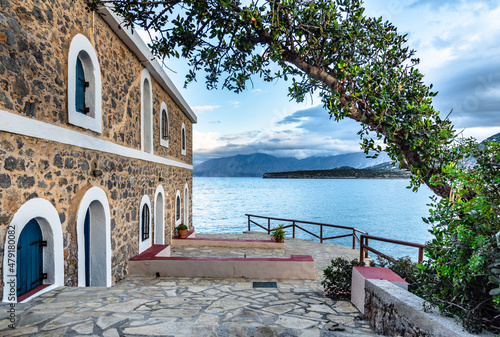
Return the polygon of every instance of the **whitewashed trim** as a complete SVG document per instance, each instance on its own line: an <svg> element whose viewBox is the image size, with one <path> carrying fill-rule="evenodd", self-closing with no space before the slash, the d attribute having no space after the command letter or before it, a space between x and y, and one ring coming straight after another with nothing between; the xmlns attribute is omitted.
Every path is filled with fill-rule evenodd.
<svg viewBox="0 0 500 337"><path fill-rule="evenodd" d="M170 131L169 127L170 122L169 113L165 102L162 102L160 108L160 134L159 132L160 145L168 148L169 146ZM167 112L166 113L167 119L167 133L169 138L166 140L163 139L163 133L162 135L163 129L163 111Z"/></svg>
<svg viewBox="0 0 500 337"><path fill-rule="evenodd" d="M187 137L185 125L186 124L182 123L181 130L181 155L186 155L187 147ZM184 149L182 146L184 143Z"/></svg>
<svg viewBox="0 0 500 337"><path fill-rule="evenodd" d="M73 38L70 45L68 57L68 114L68 123L100 133L102 133L101 91L101 73L96 53L90 41L83 34L76 34ZM90 111L88 115L76 111L75 101L76 77L76 65L78 56L80 56L87 80L88 77L89 86L86 90L85 102Z"/></svg>
<svg viewBox="0 0 500 337"><path fill-rule="evenodd" d="M155 194L154 215L155 213L154 222L154 244L164 244L165 240L165 194L164 189L162 185L158 185ZM161 202L159 202L159 197L162 197Z"/></svg>
<svg viewBox="0 0 500 337"><path fill-rule="evenodd" d="M158 156L138 150L130 148L114 143L87 135L79 132L26 117L5 111L0 109L0 131L8 132L36 138L47 140L78 147L117 155L129 158L143 160L155 163L193 170L193 166L188 164Z"/></svg>
<svg viewBox="0 0 500 337"><path fill-rule="evenodd" d="M152 243L152 235L151 224L152 220L151 203L149 198L146 194L142 198L139 209L139 234L138 238L139 246L139 254L151 247ZM143 207L146 203L148 205L149 219L149 238L143 241L142 238L142 215Z"/></svg>
<svg viewBox="0 0 500 337"><path fill-rule="evenodd" d="M20 234L27 223L34 218L39 223L43 239L47 241L47 246L44 250L43 257L43 270L47 275L47 279L43 283L50 283L50 286L22 301L27 302L36 297L55 288L64 285L64 257L62 228L58 213L54 206L47 200L40 198L36 198L28 201L21 206L14 215L7 229L14 228L15 246L14 253L17 264L17 246ZM4 249L3 270L3 302L17 302L17 295L14 300L9 300L9 292L10 288L7 282L11 279L9 271L8 258L9 235L6 233ZM17 289L17 278L13 277L16 282L15 289Z"/></svg>
<svg viewBox="0 0 500 337"><path fill-rule="evenodd" d="M98 202L101 206L104 213L104 225L105 245L104 249L105 255L105 268L106 278L105 282L107 287L111 287L111 231L110 227L111 219L109 203L105 191L95 185L87 191L80 202L78 210L76 226L77 226L78 267L78 287L85 287L85 255L84 224L87 211L93 202Z"/></svg>
<svg viewBox="0 0 500 337"><path fill-rule="evenodd" d="M144 69L141 73L141 93L140 97L141 109L141 150L150 153L154 153L153 142L153 99L152 84L150 75L148 69ZM145 124L149 117L149 126ZM149 147L150 151L146 151L146 145ZM145 144L149 137L149 144ZM147 82L148 88L145 88Z"/></svg>

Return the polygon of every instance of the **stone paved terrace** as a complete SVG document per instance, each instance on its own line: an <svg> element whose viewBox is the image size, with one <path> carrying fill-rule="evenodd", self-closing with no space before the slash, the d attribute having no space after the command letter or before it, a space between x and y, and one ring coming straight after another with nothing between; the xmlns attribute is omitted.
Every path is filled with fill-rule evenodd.
<svg viewBox="0 0 500 337"><path fill-rule="evenodd" d="M244 249L172 247L172 255L197 256L240 256L246 253L248 257L265 256L288 256L292 254L311 254L315 260L317 278L313 281L292 281L276 280L278 288L252 288L252 279L217 279L154 277L130 277L111 288L83 288L61 287L54 291L43 295L28 303L16 304L16 329L9 328L8 313L10 306L4 303L0 305L0 336L201 336L373 336L369 325L349 301L331 301L323 295L321 285L322 270L328 265L331 259L340 256L355 258L358 251L349 248L297 239L286 239L285 250ZM205 235L196 233L197 237L223 238L262 239L258 234L235 234Z"/></svg>

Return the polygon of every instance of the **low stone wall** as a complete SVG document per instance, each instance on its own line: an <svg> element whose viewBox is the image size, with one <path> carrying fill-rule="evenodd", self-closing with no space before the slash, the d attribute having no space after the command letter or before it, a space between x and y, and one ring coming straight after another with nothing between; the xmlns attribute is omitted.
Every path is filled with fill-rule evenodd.
<svg viewBox="0 0 500 337"><path fill-rule="evenodd" d="M151 251L152 253L147 256L143 254L136 256L129 260L128 269L129 275L153 276L157 275L171 277L199 277L224 278L278 279L309 279L314 280L315 276L314 261L310 255L293 255L289 258L243 258L221 257L161 257L155 252Z"/></svg>
<svg viewBox="0 0 500 337"><path fill-rule="evenodd" d="M373 328L376 333L388 336L401 336L405 337L409 336L428 337L459 337L478 336L466 332L461 325L457 324L453 319L442 316L436 313L424 312L423 307L424 300L413 294L385 280L366 280L365 289L365 317L370 321Z"/></svg>

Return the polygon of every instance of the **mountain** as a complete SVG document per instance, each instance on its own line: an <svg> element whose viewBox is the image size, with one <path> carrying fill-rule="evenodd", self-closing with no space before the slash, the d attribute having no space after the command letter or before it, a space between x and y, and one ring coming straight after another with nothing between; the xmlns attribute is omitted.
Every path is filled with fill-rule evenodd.
<svg viewBox="0 0 500 337"><path fill-rule="evenodd" d="M500 133L498 133L496 134L491 136L481 142L482 143L486 142L487 141L492 141L499 142L500 144Z"/></svg>
<svg viewBox="0 0 500 337"><path fill-rule="evenodd" d="M330 169L345 166L360 169L390 161L389 157L385 153L381 153L377 159L368 159L364 153L353 153L324 157L309 157L300 160L292 157L277 157L260 153L256 153L249 155L240 155L209 160L194 167L193 172L193 176L218 177L260 177L267 172L278 172L304 170L319 170Z"/></svg>

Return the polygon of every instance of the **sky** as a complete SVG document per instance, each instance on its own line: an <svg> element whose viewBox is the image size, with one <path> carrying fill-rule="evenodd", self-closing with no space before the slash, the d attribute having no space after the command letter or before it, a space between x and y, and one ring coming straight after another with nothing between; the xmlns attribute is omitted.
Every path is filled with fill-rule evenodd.
<svg viewBox="0 0 500 337"><path fill-rule="evenodd" d="M364 0L365 14L371 17L380 17L393 23L400 33L408 34L408 45L417 51L416 57L421 61L418 67L423 74L426 84L434 84L433 90L440 92L434 99L434 106L444 117L452 110L450 117L457 130L463 130L464 136L473 136L480 141L500 131L500 19L500 0ZM361 128L356 122L346 119L339 122L330 119L318 98L309 98L301 104L288 100L287 93L288 84L283 79L269 84L256 78L244 93L236 94L226 90L207 90L200 73L199 81L183 88L187 68L184 60L165 60L167 73L198 117L198 123L193 126L194 166L208 159L259 152L281 157L288 156L300 159L311 156L324 156L361 151L357 131Z"/></svg>

